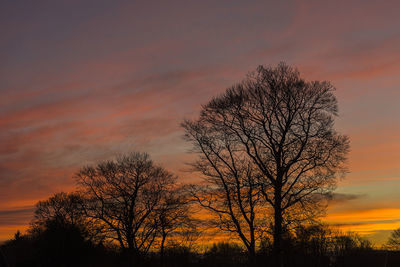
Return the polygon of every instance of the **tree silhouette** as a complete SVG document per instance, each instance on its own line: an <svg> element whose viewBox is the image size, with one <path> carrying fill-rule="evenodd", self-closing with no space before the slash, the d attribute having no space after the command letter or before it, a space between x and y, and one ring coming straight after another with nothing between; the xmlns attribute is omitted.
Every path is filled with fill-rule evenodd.
<svg viewBox="0 0 400 267"><path fill-rule="evenodd" d="M251 164L236 153L235 145L225 134L219 135L204 126L202 129L197 128L197 124L187 121L183 125L187 133L187 138L194 141L197 149L203 153L199 161L193 164L194 169L202 173L205 179L203 185L192 185L190 192L194 199L203 207L215 215L217 219L215 223L221 230L236 234L239 238L247 250L250 261L253 262L256 250L256 240L262 233L262 218L259 204L263 199L257 187L256 180L256 173Z"/></svg>
<svg viewBox="0 0 400 267"><path fill-rule="evenodd" d="M47 200L39 201L36 205L34 213L34 219L32 222L33 225L38 227L45 226L48 222L52 221L56 221L59 225L70 225L83 226L85 223L85 218L83 212L81 208L84 200L78 193L69 193L61 192L55 194L48 199Z"/></svg>
<svg viewBox="0 0 400 267"><path fill-rule="evenodd" d="M155 165L150 159L148 154L135 152L128 155L119 157L114 161L110 161L102 162L93 167L84 167L76 176L81 191L87 198L84 205L84 209L87 216L95 223L100 223L103 231L109 239L117 241L123 249L128 249L137 253L141 252L145 253L149 250L157 235L158 219L157 211L165 194L173 185L175 181L175 177L170 173L161 167Z"/></svg>
<svg viewBox="0 0 400 267"><path fill-rule="evenodd" d="M395 230L394 230L389 238L387 243L387 247L394 250L399 250L400 248L400 228Z"/></svg>
<svg viewBox="0 0 400 267"><path fill-rule="evenodd" d="M300 77L300 72L281 62L276 68L259 66L256 72L249 74L245 80L227 89L226 92L214 98L202 108L199 119L183 123L188 138L195 142L195 146L202 154L200 161L210 164L210 150L220 162L227 161L225 165L233 167L234 158L245 163L250 162L253 173L264 199L273 209L274 217L273 222L274 251L280 266L283 265L282 237L297 210L302 210L301 217L309 211L313 216L315 205L321 202L323 196L334 188L337 176L345 171L344 165L349 148L348 137L338 134L334 129L334 119L338 112L337 101L333 93L335 89L330 83L317 81L307 82ZM204 147L211 148L206 151Z"/></svg>
<svg viewBox="0 0 400 267"><path fill-rule="evenodd" d="M157 229L159 233L160 237L160 256L162 264L164 259L165 246L167 238L173 235L174 233L179 234L185 233L185 230L190 230L195 228L194 220L190 217L189 210L189 200L182 187L177 187L179 188L171 189L165 193L158 208L156 212L157 216Z"/></svg>
<svg viewBox="0 0 400 267"><path fill-rule="evenodd" d="M45 200L40 201L35 205L34 218L31 223L29 230L32 234L37 234L41 232L56 228L63 228L77 232L80 232L83 238L93 243L101 243L105 237L102 233L103 231L100 225L88 219L83 208L88 199L78 192L64 193L66 192L59 192Z"/></svg>

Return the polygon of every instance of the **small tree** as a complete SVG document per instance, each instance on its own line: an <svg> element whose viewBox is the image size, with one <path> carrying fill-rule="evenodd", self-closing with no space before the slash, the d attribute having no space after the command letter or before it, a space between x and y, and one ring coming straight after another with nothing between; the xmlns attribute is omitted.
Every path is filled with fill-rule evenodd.
<svg viewBox="0 0 400 267"><path fill-rule="evenodd" d="M83 215L82 207L83 199L78 193L69 193L61 192L55 194L48 199L47 200L39 201L36 205L34 213L34 219L32 222L33 225L40 226L45 226L48 222L52 221L56 221L59 225L80 225L84 224L85 219Z"/></svg>
<svg viewBox="0 0 400 267"><path fill-rule="evenodd" d="M247 159L240 149L236 141L234 136L229 133L215 128L214 125L202 117L199 121L185 121L182 125L186 132L185 136L187 140L192 141L196 152L199 153L199 160L192 164L193 168L203 176L203 184L199 185L192 185L190 191L193 197L200 205L216 217L215 226L224 231L232 233L238 237L247 250L250 262L254 261L257 238L262 234L262 214L260 211L260 204L262 197L257 185L258 170L254 168L252 162Z"/></svg>
<svg viewBox="0 0 400 267"><path fill-rule="evenodd" d="M79 232L82 237L93 242L101 240L101 235L98 235L93 226L88 221L83 211L82 206L85 200L79 193L75 192L69 193L61 192L55 194L46 200L39 201L36 205L34 213L34 218L31 223L31 227L29 229L30 233L35 234L40 234L41 232L48 231L55 228L66 229L72 229L77 233Z"/></svg>
<svg viewBox="0 0 400 267"><path fill-rule="evenodd" d="M162 264L164 262L164 256L165 246L167 238L174 234L184 233L188 229L193 228L194 222L191 218L189 214L189 202L187 197L182 188L176 188L166 192L156 212L157 216L157 220L158 230L161 240L160 241L160 254Z"/></svg>
<svg viewBox="0 0 400 267"><path fill-rule="evenodd" d="M157 211L160 207L163 198L166 192L174 185L175 177L170 173L161 167L155 165L150 159L148 154L135 152L128 155L119 157L114 161L110 161L102 162L93 167L91 166L83 168L76 176L81 191L87 198L84 207L86 215L95 223L100 223L104 232L110 240L116 240L123 249L128 249L137 252L145 253L149 250L157 235L158 219Z"/></svg>
<svg viewBox="0 0 400 267"><path fill-rule="evenodd" d="M337 256L343 256L359 251L368 251L373 249L373 244L368 240L359 236L357 233L350 232L346 233L337 232L332 234L331 241L331 249L333 253Z"/></svg>
<svg viewBox="0 0 400 267"><path fill-rule="evenodd" d="M77 261L84 261L85 256L92 245L95 237L81 207L84 200L78 193L68 193L63 192L55 194L46 200L39 201L36 205L34 212L34 217L28 230L28 234L22 236L17 233L14 240L16 246L28 246L29 254L21 256L21 260L29 258L36 262L45 262L49 265L60 265L62 262L67 265Z"/></svg>
<svg viewBox="0 0 400 267"><path fill-rule="evenodd" d="M387 242L387 247L390 249L396 250L400 250L400 228L395 230L394 230L389 238Z"/></svg>

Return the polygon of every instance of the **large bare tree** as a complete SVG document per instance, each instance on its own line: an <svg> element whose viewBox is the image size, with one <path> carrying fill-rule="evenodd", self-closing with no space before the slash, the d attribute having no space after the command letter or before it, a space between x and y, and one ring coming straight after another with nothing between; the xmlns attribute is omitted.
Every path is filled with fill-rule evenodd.
<svg viewBox="0 0 400 267"><path fill-rule="evenodd" d="M153 243L157 235L158 219L157 211L160 207L161 201L166 192L174 185L175 177L170 173L161 167L155 165L149 157L149 155L144 153L133 153L117 158L116 160L103 162L95 166L84 167L76 176L81 191L87 199L85 202L84 209L88 217L92 219L95 223L100 223L102 228L110 239L116 240L122 248L126 248L138 252L147 252Z"/></svg>
<svg viewBox="0 0 400 267"><path fill-rule="evenodd" d="M202 108L199 119L192 121L186 121L183 125L189 138L197 142L196 146L203 154L199 161L208 164L218 158L219 162L227 161L232 167L234 162L251 163L249 168L256 174L251 178L256 180L264 199L273 209L273 234L275 255L282 266L282 236L296 213L303 215L322 200L324 195L333 189L339 175L344 174L346 158L349 148L348 138L337 133L334 128L334 120L338 111L337 101L334 95L335 88L328 82L313 81L308 82L301 78L299 72L284 63L280 63L276 68L259 66L255 72L251 73L241 82L229 88L222 94L214 98ZM229 146L220 144L219 136L228 136ZM227 193L225 200L230 200ZM215 159L210 160L211 153ZM304 213L297 212L300 208ZM216 138L218 144L213 144Z"/></svg>

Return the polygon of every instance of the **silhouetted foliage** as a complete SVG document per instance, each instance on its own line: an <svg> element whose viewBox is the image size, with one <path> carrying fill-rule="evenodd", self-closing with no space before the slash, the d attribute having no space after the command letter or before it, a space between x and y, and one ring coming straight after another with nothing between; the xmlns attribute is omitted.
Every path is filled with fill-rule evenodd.
<svg viewBox="0 0 400 267"><path fill-rule="evenodd" d="M93 225L89 224L82 207L85 200L82 196L75 192L71 193L60 192L55 194L48 199L40 201L35 205L34 218L31 223L30 232L34 233L39 231L43 231L54 226L69 228L73 227L79 230L82 235L87 239L91 238L94 239L99 239L99 235L93 231Z"/></svg>
<svg viewBox="0 0 400 267"><path fill-rule="evenodd" d="M163 261L160 265L160 253L156 250L145 255L141 255L133 265L128 250L122 250L114 246L104 246L100 244L94 244L84 238L80 233L79 229L71 225L67 226L54 221L54 223L47 223L47 228L40 232L24 234L16 233L15 237L1 246L10 266L122 266L144 266L149 267L162 265L166 267L194 266L202 267L219 266L275 266L273 254L273 243L265 238L255 256L255 261L249 262L245 247L235 243L222 242L214 244L206 249L204 253L196 252L189 247L177 245L170 245L165 247ZM283 259L285 265L293 267L348 267L352 266L375 267L397 267L400 262L400 253L391 251L375 250L369 242L353 233L341 233L330 229L322 225L310 225L300 227L283 239L284 248L287 256Z"/></svg>
<svg viewBox="0 0 400 267"><path fill-rule="evenodd" d="M243 249L234 243L221 242L212 245L212 247L207 250L204 255L205 264L208 266L243 266L247 263L247 259Z"/></svg>
<svg viewBox="0 0 400 267"><path fill-rule="evenodd" d="M199 254L198 254L191 250L191 248L186 246L176 245L172 245L174 246L168 246L164 249L164 253L161 265L166 266L196 266L199 264L200 260Z"/></svg>
<svg viewBox="0 0 400 267"><path fill-rule="evenodd" d="M14 239L7 242L4 247L8 257L7 258L12 266L84 266L90 262L89 253L93 245L91 242L86 239L80 228L75 225L61 223L56 220L49 220L44 227L38 228L25 235L16 235Z"/></svg>

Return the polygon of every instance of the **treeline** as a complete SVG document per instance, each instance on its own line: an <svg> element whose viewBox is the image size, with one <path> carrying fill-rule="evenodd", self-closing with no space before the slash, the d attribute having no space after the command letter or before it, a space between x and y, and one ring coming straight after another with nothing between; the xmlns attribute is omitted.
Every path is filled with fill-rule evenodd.
<svg viewBox="0 0 400 267"><path fill-rule="evenodd" d="M344 176L350 139L334 130L334 121L338 113L337 101L334 95L335 88L327 81L305 81L295 69L281 62L276 68L260 66L243 80L212 99L202 107L199 118L182 122L186 140L192 143L193 152L199 156L191 165L194 176L201 177L202 181L194 184L181 184L175 175L153 162L146 153L136 152L83 168L74 176L78 185L75 193L59 193L36 205L35 215L27 233L19 234L1 247L12 266L97 266L334 266L367 266L384 258L386 266L391 266L387 254L372 254L372 244L355 235L336 233L318 223L330 199L338 177ZM200 246L212 228L218 234L229 236L230 243L219 243L205 249ZM363 265L354 263L355 258L359 262L369 261Z"/></svg>
<svg viewBox="0 0 400 267"><path fill-rule="evenodd" d="M58 206L61 216L47 219L41 222L35 220L26 234L16 233L14 238L6 242L1 247L7 261L3 266L163 266L167 267L192 266L206 267L233 266L276 266L273 251L272 240L266 236L258 242L254 260L250 262L247 251L236 242L221 242L210 245L202 249L187 238L196 240L201 233L201 227L189 234L182 235L177 231L179 238L167 243L161 252L162 229L158 229L158 234L148 251L137 251L123 248L115 243L106 240L94 233L97 229L92 229L89 223L70 222L65 207ZM353 233L341 233L321 224L298 227L295 231L285 234L283 245L286 257L283 262L284 266L308 266L312 267L329 266L339 267L362 266L382 266L389 267L400 266L400 251L376 250L370 242ZM76 197L72 194L59 193L44 202L39 202L36 211L46 203L60 200L65 201L63 205Z"/></svg>

